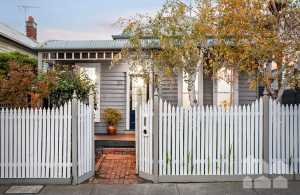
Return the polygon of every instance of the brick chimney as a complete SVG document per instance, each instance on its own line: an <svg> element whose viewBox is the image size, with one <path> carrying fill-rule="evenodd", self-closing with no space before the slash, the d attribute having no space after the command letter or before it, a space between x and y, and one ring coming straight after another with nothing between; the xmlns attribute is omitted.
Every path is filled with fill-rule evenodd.
<svg viewBox="0 0 300 195"><path fill-rule="evenodd" d="M28 37L34 40L37 40L37 25L32 16L29 16L26 22L26 33L27 37Z"/></svg>

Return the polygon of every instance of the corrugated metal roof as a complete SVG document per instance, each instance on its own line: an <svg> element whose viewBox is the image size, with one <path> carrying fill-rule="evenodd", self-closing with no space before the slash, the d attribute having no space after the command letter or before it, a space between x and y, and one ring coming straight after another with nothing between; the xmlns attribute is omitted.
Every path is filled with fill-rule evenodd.
<svg viewBox="0 0 300 195"><path fill-rule="evenodd" d="M58 49L65 50L79 50L86 49L84 50L95 49L120 49L125 48L130 46L129 41L125 39L121 39L119 40L69 40L71 41L65 40L51 40L40 44L37 48L37 49L44 50L60 50ZM158 48L158 46L157 41L154 41L147 40L143 41L143 47L148 48Z"/></svg>
<svg viewBox="0 0 300 195"><path fill-rule="evenodd" d="M0 35L15 42L24 46L32 49L36 47L38 44L37 42L29 38L25 35L14 29L5 24L1 23L0 24Z"/></svg>

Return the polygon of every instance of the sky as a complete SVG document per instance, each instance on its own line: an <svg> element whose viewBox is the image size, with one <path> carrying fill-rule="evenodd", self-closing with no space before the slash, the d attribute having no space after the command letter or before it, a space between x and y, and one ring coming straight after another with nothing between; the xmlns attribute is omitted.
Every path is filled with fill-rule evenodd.
<svg viewBox="0 0 300 195"><path fill-rule="evenodd" d="M18 6L23 5L35 6L39 8L32 8L27 11L27 16L32 15L36 20L38 27L38 41L55 40L89 40L94 39L98 40L105 39L111 39L111 35L116 34L120 34L121 28L116 23L119 18L127 18L138 13L146 14L152 14L160 8L164 1L165 0L0 0L0 22L4 23L21 32L25 32L25 10Z"/></svg>

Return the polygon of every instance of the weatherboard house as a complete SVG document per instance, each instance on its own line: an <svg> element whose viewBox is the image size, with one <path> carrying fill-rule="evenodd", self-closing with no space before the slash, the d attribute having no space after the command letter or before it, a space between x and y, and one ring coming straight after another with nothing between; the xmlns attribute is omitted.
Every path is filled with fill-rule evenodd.
<svg viewBox="0 0 300 195"><path fill-rule="evenodd" d="M106 108L110 107L119 109L122 113L122 120L119 124L119 133L126 133L127 131L135 129L135 110L138 94L142 93L142 101L153 98L153 87L152 83L146 83L140 76L135 74L129 70L130 64L123 61L119 63L112 65L112 59L120 56L120 52L124 47L128 46L128 37L121 35L114 35L111 40L51 40L40 43L36 42L37 34L37 24L30 15L26 23L26 35L23 34L11 28L4 24L0 24L0 47L1 51L17 51L37 57L40 71L51 66L68 65L75 65L86 72L91 79L96 83L97 96L96 97L97 109L95 112L95 133L105 133L105 126L100 113ZM231 102L231 104L248 104L256 100L260 96L259 90L250 90L247 76L241 74L231 87L227 85L222 81L214 80L211 78L206 78L200 70L197 77L196 91L200 105L218 105L224 101ZM180 72L175 78L163 78L159 85L159 94L161 98L174 104L185 105L189 105L187 86Z"/></svg>
<svg viewBox="0 0 300 195"><path fill-rule="evenodd" d="M129 130L135 129L135 107L137 99L137 95L142 91L142 99L145 101L152 98L153 92L153 84L145 82L140 76L130 72L129 68L130 64L123 61L119 63L112 65L112 60L120 55L120 51L128 44L128 40L125 36L120 35L116 36L112 36L112 40L92 40L86 41L76 40L72 41L64 40L51 40L40 44L36 49L38 53L38 61L40 69L50 66L66 64L79 66L83 70L85 70L89 77L95 81L97 90L97 94L96 101L98 110L96 110L95 117L96 124L95 129L96 133L105 133L105 125L102 121L100 113L106 108L111 107L121 110L123 118L119 125L119 132L124 133ZM220 91L217 86L220 82L209 78L205 78L199 73L197 85L197 94L201 104L206 105L210 105L219 104L220 100L233 99L233 104L248 104L256 100L259 95L258 91L253 91L249 89L248 81L246 76L241 76L234 84L232 93L231 87L228 91L221 89ZM188 105L188 96L185 83L182 74L178 74L177 78L166 78L161 81L159 85L159 94L161 98L175 104Z"/></svg>

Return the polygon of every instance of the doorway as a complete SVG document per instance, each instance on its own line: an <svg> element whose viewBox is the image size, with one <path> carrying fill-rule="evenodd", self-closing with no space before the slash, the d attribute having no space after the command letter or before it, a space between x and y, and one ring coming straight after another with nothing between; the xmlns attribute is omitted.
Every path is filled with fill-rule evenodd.
<svg viewBox="0 0 300 195"><path fill-rule="evenodd" d="M138 75L130 75L130 130L135 130L135 118L136 108L139 94L140 96L141 94L142 102L146 102L149 98L149 96L150 86L148 82L145 82L145 80L142 76Z"/></svg>

